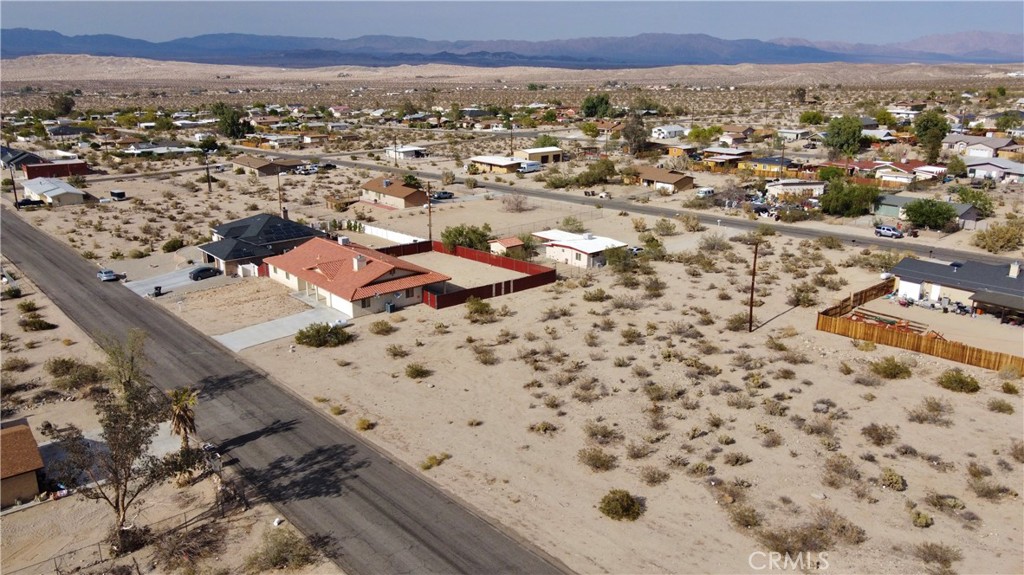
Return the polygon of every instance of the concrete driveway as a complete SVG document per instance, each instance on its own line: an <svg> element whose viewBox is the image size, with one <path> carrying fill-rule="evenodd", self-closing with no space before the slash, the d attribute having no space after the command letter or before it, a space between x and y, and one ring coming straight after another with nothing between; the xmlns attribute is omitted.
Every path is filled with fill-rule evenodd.
<svg viewBox="0 0 1024 575"><path fill-rule="evenodd" d="M332 323L339 320L351 320L347 315L335 309L326 307L318 307L313 309L237 330L223 335L213 336L213 338L235 353L249 347L287 337L291 337L301 329L313 323Z"/></svg>
<svg viewBox="0 0 1024 575"><path fill-rule="evenodd" d="M192 266L150 278L135 280L131 279L125 284L130 290L141 296L144 296L152 292L155 286L161 286L163 292L169 292L177 288L190 285L194 283L188 276L189 272L199 266Z"/></svg>

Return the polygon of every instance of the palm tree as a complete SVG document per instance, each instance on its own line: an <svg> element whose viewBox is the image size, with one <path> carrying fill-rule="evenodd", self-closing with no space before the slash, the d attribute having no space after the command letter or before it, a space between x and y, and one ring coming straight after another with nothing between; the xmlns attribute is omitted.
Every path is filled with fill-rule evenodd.
<svg viewBox="0 0 1024 575"><path fill-rule="evenodd" d="M194 408L198 400L198 391L190 387L184 388L178 388L168 392L171 400L171 434L181 435L182 441L181 451L184 452L188 447L189 436L196 433Z"/></svg>

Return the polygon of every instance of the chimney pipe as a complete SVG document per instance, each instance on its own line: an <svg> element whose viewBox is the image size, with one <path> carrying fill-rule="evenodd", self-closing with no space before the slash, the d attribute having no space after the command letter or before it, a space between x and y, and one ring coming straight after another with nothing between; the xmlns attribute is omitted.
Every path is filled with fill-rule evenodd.
<svg viewBox="0 0 1024 575"><path fill-rule="evenodd" d="M282 206L281 209L281 218L285 220L289 220L288 209L287 207Z"/></svg>
<svg viewBox="0 0 1024 575"><path fill-rule="evenodd" d="M366 259L361 253L353 258L353 270L357 272L365 267Z"/></svg>

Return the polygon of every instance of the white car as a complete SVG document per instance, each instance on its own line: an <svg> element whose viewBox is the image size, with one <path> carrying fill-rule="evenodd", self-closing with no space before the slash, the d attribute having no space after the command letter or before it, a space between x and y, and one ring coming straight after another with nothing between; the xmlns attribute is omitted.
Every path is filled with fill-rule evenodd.
<svg viewBox="0 0 1024 575"><path fill-rule="evenodd" d="M696 195L697 198L705 198L713 196L715 192L714 188L710 187L702 187L697 190Z"/></svg>
<svg viewBox="0 0 1024 575"><path fill-rule="evenodd" d="M97 274L98 279L105 282L110 281L116 281L120 279L118 275L113 271L109 269L101 269Z"/></svg>

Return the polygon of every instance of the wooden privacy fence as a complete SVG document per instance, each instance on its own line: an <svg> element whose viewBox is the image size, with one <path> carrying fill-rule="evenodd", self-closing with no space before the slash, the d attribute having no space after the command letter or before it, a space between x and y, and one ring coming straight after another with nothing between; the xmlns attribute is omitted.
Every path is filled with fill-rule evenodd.
<svg viewBox="0 0 1024 575"><path fill-rule="evenodd" d="M1012 366L1024 372L1024 357L977 348L958 342L941 339L908 331L903 331L887 328L883 326L854 321L844 316L855 308L866 302L892 291L895 280L890 279L852 295L839 304L819 312L815 329L856 339L909 350L973 366L994 370Z"/></svg>

